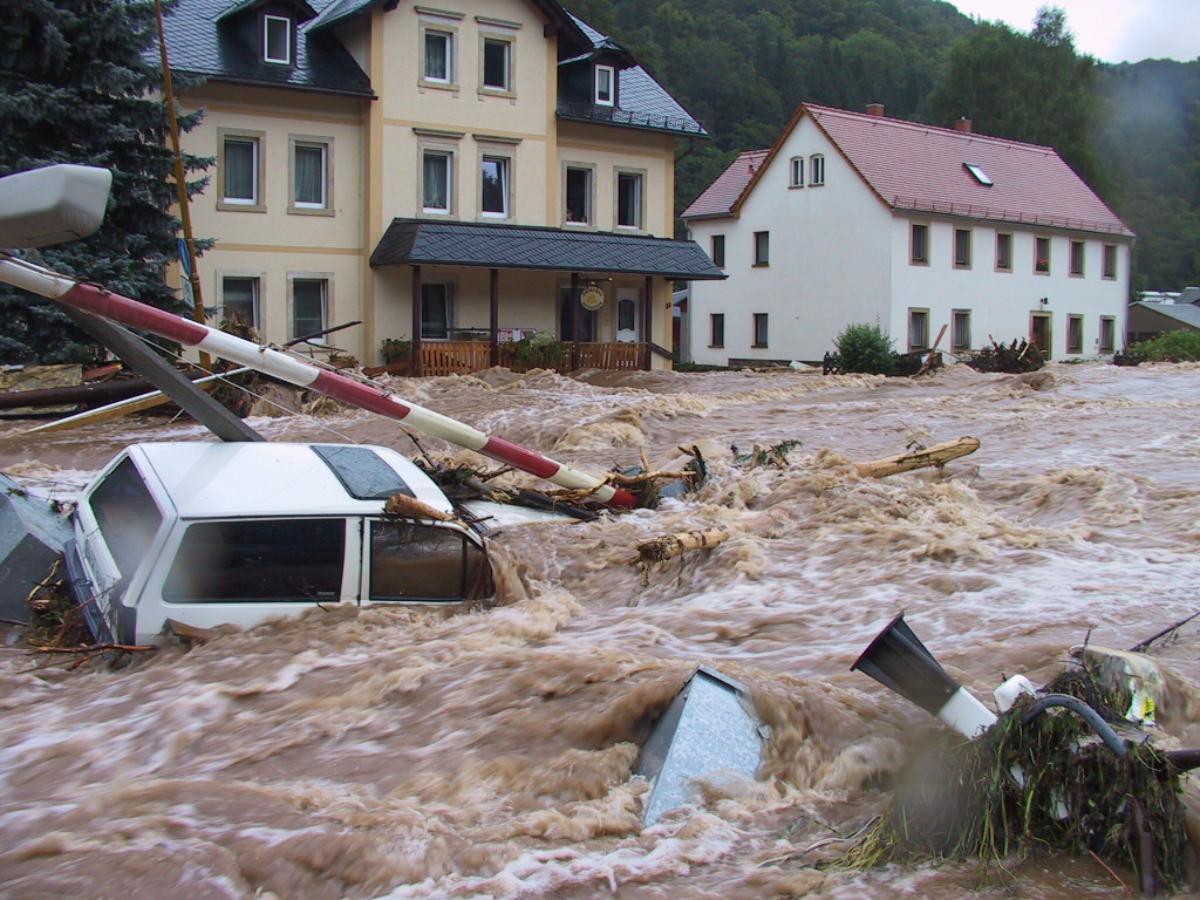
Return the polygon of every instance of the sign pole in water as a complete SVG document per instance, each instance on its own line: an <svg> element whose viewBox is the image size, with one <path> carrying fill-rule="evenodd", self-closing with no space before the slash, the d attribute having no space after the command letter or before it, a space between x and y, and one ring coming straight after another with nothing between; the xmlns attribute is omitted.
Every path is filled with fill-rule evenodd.
<svg viewBox="0 0 1200 900"><path fill-rule="evenodd" d="M0 255L0 281L119 323L166 338L256 370L276 378L393 419L401 420L415 431L445 440L568 489L590 491L597 501L619 507L636 507L636 498L627 490L612 487L599 479L502 438L486 434L466 424L387 393L380 388L300 360L282 352L230 335L203 323L192 321L89 284L81 283L29 262Z"/></svg>

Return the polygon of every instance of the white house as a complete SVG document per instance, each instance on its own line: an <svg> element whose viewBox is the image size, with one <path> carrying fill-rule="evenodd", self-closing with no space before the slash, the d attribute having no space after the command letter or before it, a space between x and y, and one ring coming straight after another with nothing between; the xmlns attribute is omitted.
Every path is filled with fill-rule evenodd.
<svg viewBox="0 0 1200 900"><path fill-rule="evenodd" d="M1132 232L1051 148L972 134L969 119L949 130L885 117L882 105L872 104L865 114L802 104L773 148L743 153L683 214L693 236L729 276L727 281L694 282L689 307L690 349L694 362L712 364L821 359L843 327L855 323L877 323L891 334L901 352L928 348L943 325L949 328L940 348L959 351L1026 336L1054 357L1092 357L1113 352L1124 329Z"/></svg>

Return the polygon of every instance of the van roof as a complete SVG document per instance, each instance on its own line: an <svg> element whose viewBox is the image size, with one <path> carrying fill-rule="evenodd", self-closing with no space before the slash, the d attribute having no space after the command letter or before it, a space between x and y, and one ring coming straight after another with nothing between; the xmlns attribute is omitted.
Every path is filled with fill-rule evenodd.
<svg viewBox="0 0 1200 900"><path fill-rule="evenodd" d="M426 474L397 452L381 446L259 442L235 443L187 442L133 444L128 450L140 469L152 471L172 501L180 518L341 515L380 515L390 490L380 490L391 486L446 514L453 511L448 498ZM357 483L351 468L366 462L368 489ZM397 478L384 477L389 469Z"/></svg>

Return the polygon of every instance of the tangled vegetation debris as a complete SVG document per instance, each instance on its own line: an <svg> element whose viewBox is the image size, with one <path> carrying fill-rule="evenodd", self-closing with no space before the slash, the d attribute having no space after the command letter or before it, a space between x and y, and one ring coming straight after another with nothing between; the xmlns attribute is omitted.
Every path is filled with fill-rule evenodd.
<svg viewBox="0 0 1200 900"><path fill-rule="evenodd" d="M1188 851L1179 767L1141 734L1122 757L1113 753L1081 718L1064 709L1038 715L1037 699L1025 696L984 735L973 742L951 737L922 757L906 775L877 826L838 863L852 869L940 858L975 859L1004 869L1005 858L1050 850L1096 855L1099 859L1138 870L1144 891L1184 886ZM1109 687L1094 670L1071 669L1046 688L1087 702L1108 722L1119 723L1130 702L1127 689Z"/></svg>
<svg viewBox="0 0 1200 900"><path fill-rule="evenodd" d="M792 439L764 448L756 444L749 453L741 453L736 445L731 446L731 450L735 464L751 469L770 466L781 470L787 468L789 452L801 445L802 441Z"/></svg>
<svg viewBox="0 0 1200 900"><path fill-rule="evenodd" d="M1019 341L1015 339L1008 345L997 343L993 338L990 346L986 346L966 359L965 363L974 370L985 373L1001 373L1016 374L1034 371L1042 368L1046 361L1041 351L1034 345L1023 339Z"/></svg>

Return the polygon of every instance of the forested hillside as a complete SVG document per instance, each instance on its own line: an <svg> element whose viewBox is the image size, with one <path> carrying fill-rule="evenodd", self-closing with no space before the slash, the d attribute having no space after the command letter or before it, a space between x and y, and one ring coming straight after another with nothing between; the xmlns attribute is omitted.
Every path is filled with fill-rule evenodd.
<svg viewBox="0 0 1200 900"><path fill-rule="evenodd" d="M677 207L680 211L742 150L770 146L797 104L803 100L855 110L874 100L885 104L889 115L946 126L963 114L973 119L977 132L1052 145L1121 214L1139 236L1135 251L1134 289L1175 289L1200 282L1200 60L1188 64L1159 61L1109 67L1076 53L1065 17L1057 9L1044 11L1027 35L1001 25L975 24L946 2L922 0L572 0L571 10L624 43L709 129L714 138L683 150L677 173Z"/></svg>

